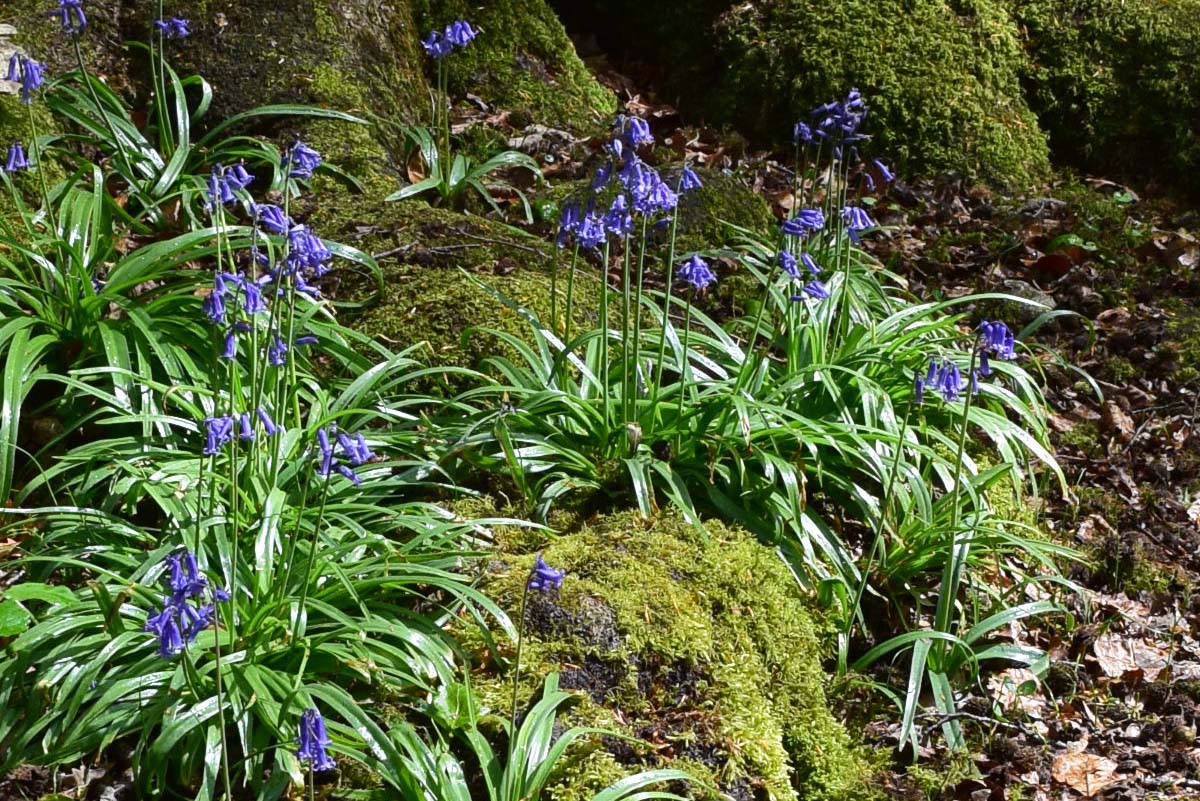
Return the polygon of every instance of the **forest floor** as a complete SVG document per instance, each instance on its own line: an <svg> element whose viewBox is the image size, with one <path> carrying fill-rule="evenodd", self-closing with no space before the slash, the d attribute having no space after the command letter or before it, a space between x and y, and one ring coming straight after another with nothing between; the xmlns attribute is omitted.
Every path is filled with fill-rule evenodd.
<svg viewBox="0 0 1200 801"><path fill-rule="evenodd" d="M877 779L887 797L992 800L1083 798L1125 800L1200 797L1200 599L1192 594L1200 582L1200 238L1200 213L1178 202L1140 197L1137 190L1106 179L1066 175L1033 194L1009 195L951 176L897 181L874 207L880 229L865 245L920 298L950 298L978 292L1002 292L1032 299L1054 310L1029 335L1030 361L1037 361L1044 376L1055 454L1071 485L1065 494L1052 481L1030 511L1049 539L1078 549L1080 561L1064 565L1063 616L1012 625L1012 641L1046 649L1051 667L1041 678L1022 668L985 672L962 700L959 720L970 742L969 754L947 752L937 732L945 720L932 716L921 721L928 746L919 754L896 752L899 730L896 710L880 696L863 695L853 684L836 691L848 720L861 725L870 744L896 756ZM636 83L608 68L600 77L623 97L626 111L649 118L661 142L695 163L740 175L765 197L781 219L792 199L789 166L748 149L738 135L679 127L675 110L638 93ZM1028 307L1026 319L1006 319L1017 330L1042 314ZM558 161L559 178L573 177L570 157ZM489 124L504 126L503 114L490 113ZM876 676L895 685L904 676ZM1021 313L1010 304L997 314Z"/></svg>

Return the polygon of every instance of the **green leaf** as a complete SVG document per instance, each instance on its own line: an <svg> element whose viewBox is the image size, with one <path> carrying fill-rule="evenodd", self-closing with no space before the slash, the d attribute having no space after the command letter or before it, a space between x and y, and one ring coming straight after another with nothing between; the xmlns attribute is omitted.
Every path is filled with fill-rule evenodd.
<svg viewBox="0 0 1200 801"><path fill-rule="evenodd" d="M70 589L64 587L35 582L24 582L13 586L0 593L4 598L14 601L28 601L32 600L41 601L54 605L63 605L75 602L76 598Z"/></svg>
<svg viewBox="0 0 1200 801"><path fill-rule="evenodd" d="M14 636L26 630L33 620L32 615L13 599L0 600L0 637L9 637Z"/></svg>

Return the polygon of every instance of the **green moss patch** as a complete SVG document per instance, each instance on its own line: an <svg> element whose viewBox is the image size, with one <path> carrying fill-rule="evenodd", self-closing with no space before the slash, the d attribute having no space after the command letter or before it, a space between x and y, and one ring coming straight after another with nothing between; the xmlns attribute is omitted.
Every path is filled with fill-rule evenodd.
<svg viewBox="0 0 1200 801"><path fill-rule="evenodd" d="M826 705L817 637L805 602L779 557L743 532L713 522L704 536L678 518L664 515L648 522L629 512L597 520L544 546L545 561L568 572L560 592L528 595L522 693L528 699L548 671L559 670L562 685L581 694L572 714L577 722L597 724L642 740L645 746L603 737L576 755L574 764L560 775L554 799L583 798L616 776L656 764L684 767L736 798L827 799L856 797L863 792L865 764ZM515 615L532 561L530 534L526 532L505 537L504 550L522 553L493 561L481 587ZM474 685L489 708L507 715L511 690L507 676L480 669Z"/></svg>
<svg viewBox="0 0 1200 801"><path fill-rule="evenodd" d="M468 91L480 95L494 105L507 110L528 112L535 120L552 126L588 130L605 123L617 108L614 94L600 85L581 62L560 21L543 0L497 0L481 5L459 0L433 3L428 0L416 0L421 35L427 30L440 29L455 19L468 19L480 32L471 45L446 58L452 95L460 97Z"/></svg>

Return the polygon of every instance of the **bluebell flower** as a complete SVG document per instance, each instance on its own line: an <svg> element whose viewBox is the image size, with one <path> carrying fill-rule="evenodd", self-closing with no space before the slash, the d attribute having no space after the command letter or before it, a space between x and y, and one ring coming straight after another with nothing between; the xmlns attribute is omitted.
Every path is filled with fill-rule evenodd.
<svg viewBox="0 0 1200 801"><path fill-rule="evenodd" d="M234 421L231 416L206 417L206 445L202 452L205 456L212 456L218 454L225 445L232 441L232 436Z"/></svg>
<svg viewBox="0 0 1200 801"><path fill-rule="evenodd" d="M578 230L581 221L580 208L579 203L572 203L565 206L560 216L558 233L556 239L556 243L559 248L564 248L569 240L570 236Z"/></svg>
<svg viewBox="0 0 1200 801"><path fill-rule="evenodd" d="M302 713L299 728L297 756L301 761L310 762L313 771L318 772L334 769L336 765L335 761L327 754L326 749L331 743L322 716L316 708L308 708Z"/></svg>
<svg viewBox="0 0 1200 801"><path fill-rule="evenodd" d="M223 291L214 289L205 299L203 305L204 312L214 324L225 324L226 310Z"/></svg>
<svg viewBox="0 0 1200 801"><path fill-rule="evenodd" d="M189 599L197 597L203 593L208 584L206 576L200 572L196 558L191 551L185 551L172 553L165 557L168 575L168 583L172 591L171 603L178 605Z"/></svg>
<svg viewBox="0 0 1200 801"><path fill-rule="evenodd" d="M628 210L628 203L624 194L618 194L614 199L610 208L603 218L603 223L606 230L616 236L627 236L632 230L632 217Z"/></svg>
<svg viewBox="0 0 1200 801"><path fill-rule="evenodd" d="M459 20L452 23L445 28L444 35L445 40L458 47L465 47L477 36L477 32L473 30L470 24L463 20Z"/></svg>
<svg viewBox="0 0 1200 801"><path fill-rule="evenodd" d="M311 178L315 169L321 164L322 159L319 153L302 142L298 140L284 154L281 166L287 168L289 177L298 178Z"/></svg>
<svg viewBox="0 0 1200 801"><path fill-rule="evenodd" d="M70 34L79 34L87 27L87 19L82 7L82 0L59 0L59 8L51 10L47 15L58 18L64 31Z"/></svg>
<svg viewBox="0 0 1200 801"><path fill-rule="evenodd" d="M253 177L246 169L243 163L237 163L225 171L225 176L226 180L231 187L238 190L244 189L253 181Z"/></svg>
<svg viewBox="0 0 1200 801"><path fill-rule="evenodd" d="M272 279L269 275L265 275L256 280L245 279L241 281L243 296L243 308L246 314L251 315L267 311L268 308L261 289L261 282L268 282Z"/></svg>
<svg viewBox="0 0 1200 801"><path fill-rule="evenodd" d="M961 392L964 388L964 383L959 367L951 361L945 359L938 368L933 385L946 402L951 403L958 400Z"/></svg>
<svg viewBox="0 0 1200 801"><path fill-rule="evenodd" d="M237 350L237 339L235 331L231 330L227 333L225 340L223 353L221 354L223 359L232 360L236 358Z"/></svg>
<svg viewBox="0 0 1200 801"><path fill-rule="evenodd" d="M328 435L328 433L324 427L320 427L317 431L317 438L318 446L322 454L331 455L333 451L332 445Z"/></svg>
<svg viewBox="0 0 1200 801"><path fill-rule="evenodd" d="M914 381L913 390L915 403L922 404L924 400L926 381L919 371L914 371Z"/></svg>
<svg viewBox="0 0 1200 801"><path fill-rule="evenodd" d="M182 651L184 647L184 641L177 620L177 611L168 603L160 613L147 618L143 630L155 634L159 642L159 655L164 659L169 659Z"/></svg>
<svg viewBox="0 0 1200 801"><path fill-rule="evenodd" d="M440 32L436 31L432 31L421 43L422 47L430 57L440 60L453 51L454 43L444 38Z"/></svg>
<svg viewBox="0 0 1200 801"><path fill-rule="evenodd" d="M342 475L351 481L354 485L359 486L362 482L361 478L350 468L343 464L338 464L335 469Z"/></svg>
<svg viewBox="0 0 1200 801"><path fill-rule="evenodd" d="M247 412L242 412L240 416L240 428L239 437L244 441L252 441L255 437L250 414Z"/></svg>
<svg viewBox="0 0 1200 801"><path fill-rule="evenodd" d="M538 554L533 568L527 583L528 589L539 591L561 588L565 574L565 570L556 570L546 564L541 554Z"/></svg>
<svg viewBox="0 0 1200 801"><path fill-rule="evenodd" d="M288 234L289 240L289 253L288 257L289 265L295 272L302 268L310 269L318 278L327 271L324 265L334 255L319 237L313 234L307 225L296 225L291 228Z"/></svg>
<svg viewBox="0 0 1200 801"><path fill-rule="evenodd" d="M680 193L702 188L702 183L697 175L689 166L685 164L682 171L679 186Z"/></svg>
<svg viewBox="0 0 1200 801"><path fill-rule="evenodd" d="M820 281L815 279L804 285L803 290L804 294L817 300L822 300L827 299L831 296L826 286Z"/></svg>
<svg viewBox="0 0 1200 801"><path fill-rule="evenodd" d="M260 407L256 410L256 414L263 425L266 433L269 436L277 434L280 430L267 411L264 408Z"/></svg>
<svg viewBox="0 0 1200 801"><path fill-rule="evenodd" d="M704 260L694 254L690 259L678 268L678 275L679 279L688 283L696 290L703 290L717 280L715 275Z"/></svg>
<svg viewBox="0 0 1200 801"><path fill-rule="evenodd" d="M835 101L816 107L812 112L814 123L814 135L820 138L829 140L834 146L835 158L841 159L842 144L857 141L864 138L857 130L865 118L868 110L864 100L857 89L852 89L844 101Z"/></svg>
<svg viewBox="0 0 1200 801"><path fill-rule="evenodd" d="M876 158L872 160L872 164L879 173L882 180L888 183L894 182L896 176L881 159Z"/></svg>
<svg viewBox="0 0 1200 801"><path fill-rule="evenodd" d="M794 280L799 280L801 276L796 258L788 250L781 250L777 257L779 266Z"/></svg>
<svg viewBox="0 0 1200 801"><path fill-rule="evenodd" d="M315 335L303 335L296 338L294 342L294 346L308 346L317 344L319 340Z"/></svg>
<svg viewBox="0 0 1200 801"><path fill-rule="evenodd" d="M577 239L580 246L586 249L595 249L605 242L606 234L602 219L593 211L585 216L578 229Z"/></svg>
<svg viewBox="0 0 1200 801"><path fill-rule="evenodd" d="M875 227L876 223L871 219L865 210L860 207L854 206L847 206L842 211L843 220L846 225L852 240L856 243L860 241L859 232Z"/></svg>
<svg viewBox="0 0 1200 801"><path fill-rule="evenodd" d="M267 354L267 359L270 366L279 367L286 365L287 353L290 348L277 334L268 345Z"/></svg>
<svg viewBox="0 0 1200 801"><path fill-rule="evenodd" d="M218 206L234 202L236 198L221 166L217 165L212 168L208 182L207 199L208 209L214 209Z"/></svg>
<svg viewBox="0 0 1200 801"><path fill-rule="evenodd" d="M12 172L27 169L29 166L22 146L20 142L15 142L10 146L5 167L5 171Z"/></svg>
<svg viewBox="0 0 1200 801"><path fill-rule="evenodd" d="M160 19L154 21L154 25L161 35L169 39L179 39L188 37L191 33L190 28L190 22L186 19L178 17L172 17L166 20Z"/></svg>
<svg viewBox="0 0 1200 801"><path fill-rule="evenodd" d="M626 117L622 116L618 118L618 123L623 129L626 141L631 147L636 148L640 146L653 144L654 138L650 131L648 123L642 118L635 116Z"/></svg>
<svg viewBox="0 0 1200 801"><path fill-rule="evenodd" d="M812 140L812 131L809 125L801 121L795 124L793 131L793 143L797 146L809 144Z"/></svg>
<svg viewBox="0 0 1200 801"><path fill-rule="evenodd" d="M607 187L611 180L613 167L611 162L605 162L598 167L591 183L591 188L592 192L598 194L604 191Z"/></svg>
<svg viewBox="0 0 1200 801"><path fill-rule="evenodd" d="M1010 360L1016 357L1014 348L1015 344L1015 337L1004 322L990 322L985 320L980 324L979 328L983 341L983 348L989 350L994 357L1005 360Z"/></svg>
<svg viewBox="0 0 1200 801"><path fill-rule="evenodd" d="M793 236L804 237L823 229L825 224L824 213L819 209L802 209L793 217L783 223L782 229L785 234Z"/></svg>
<svg viewBox="0 0 1200 801"><path fill-rule="evenodd" d="M268 232L276 234L286 234L292 227L291 221L279 206L270 204L256 204L254 208L257 220Z"/></svg>
<svg viewBox="0 0 1200 801"><path fill-rule="evenodd" d="M972 370L969 379L969 392L972 394L978 394L978 378L979 370Z"/></svg>
<svg viewBox="0 0 1200 801"><path fill-rule="evenodd" d="M988 353L986 350L981 350L979 354L979 365L978 372L985 377L990 376L993 372L991 368Z"/></svg>
<svg viewBox="0 0 1200 801"><path fill-rule="evenodd" d="M21 102L27 105L32 104L32 93L41 87L44 82L43 70L45 65L20 54L14 53L10 58L8 65L7 80L21 83Z"/></svg>
<svg viewBox="0 0 1200 801"><path fill-rule="evenodd" d="M802 252L800 259L805 267L814 277L819 276L822 270L821 268L807 252Z"/></svg>

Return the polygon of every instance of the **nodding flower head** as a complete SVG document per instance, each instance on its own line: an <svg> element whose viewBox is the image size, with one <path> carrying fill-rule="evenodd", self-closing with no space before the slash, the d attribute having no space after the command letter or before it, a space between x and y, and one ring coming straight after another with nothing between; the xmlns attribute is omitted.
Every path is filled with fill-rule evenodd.
<svg viewBox="0 0 1200 801"><path fill-rule="evenodd" d="M896 176L882 160L877 158L872 160L872 165L878 172L882 180L887 183L891 183L895 180Z"/></svg>
<svg viewBox="0 0 1200 801"><path fill-rule="evenodd" d="M701 188L702 184L699 178L696 174L689 166L685 164L680 177L679 190L681 193Z"/></svg>
<svg viewBox="0 0 1200 801"><path fill-rule="evenodd" d="M794 280L799 280L801 276L796 258L788 250L781 250L777 256L779 267Z"/></svg>
<svg viewBox="0 0 1200 801"><path fill-rule="evenodd" d="M871 228L875 227L876 223L871 219L865 210L860 207L854 206L844 207L842 211L843 220L849 232L852 241L859 242L859 232Z"/></svg>
<svg viewBox="0 0 1200 801"><path fill-rule="evenodd" d="M530 590L544 591L560 588L565 574L565 570L556 570L546 564L541 554L538 554L535 564L530 574L527 585Z"/></svg>
<svg viewBox="0 0 1200 801"><path fill-rule="evenodd" d="M951 403L959 399L961 391L967 386L962 377L960 369L954 362L944 359L936 369L932 383L933 388L941 395L946 402Z"/></svg>
<svg viewBox="0 0 1200 801"><path fill-rule="evenodd" d="M982 348L989 352L997 358L1004 360L1010 360L1015 358L1015 337L1006 324L996 321L990 322L985 320L980 324L979 329L982 340Z"/></svg>
<svg viewBox="0 0 1200 801"><path fill-rule="evenodd" d="M73 35L81 33L87 27L87 19L82 7L82 0L59 0L59 7L48 12L47 15L60 21L63 31Z"/></svg>
<svg viewBox="0 0 1200 801"><path fill-rule="evenodd" d="M315 169L321 164L322 159L319 153L302 142L297 140L285 153L282 159L282 166L288 169L288 177L299 178L311 178Z"/></svg>
<svg viewBox="0 0 1200 801"><path fill-rule="evenodd" d="M653 144L654 138L646 121L640 117L620 115L616 124L623 134L627 143L633 148Z"/></svg>
<svg viewBox="0 0 1200 801"><path fill-rule="evenodd" d="M214 210L218 207L236 201L236 197L221 165L215 165L212 170L208 182L207 201L209 210Z"/></svg>
<svg viewBox="0 0 1200 801"><path fill-rule="evenodd" d="M299 727L297 756L300 760L309 762L316 773L334 769L337 763L327 754L326 749L331 743L322 716L316 708L308 708L302 713Z"/></svg>
<svg viewBox="0 0 1200 801"><path fill-rule="evenodd" d="M256 204L254 210L257 220L262 227L272 234L285 234L291 229L292 225L291 221L279 206L268 204Z"/></svg>
<svg viewBox="0 0 1200 801"><path fill-rule="evenodd" d="M21 102L27 105L32 104L32 93L41 87L44 82L43 72L45 65L15 52L10 58L6 75L7 80L20 83Z"/></svg>
<svg viewBox="0 0 1200 801"><path fill-rule="evenodd" d="M436 31L432 31L428 35L421 43L422 47L428 56L438 60L442 59L452 51L454 46L452 42L444 38L440 32Z"/></svg>
<svg viewBox="0 0 1200 801"><path fill-rule="evenodd" d="M12 172L28 169L29 165L22 146L20 142L15 142L10 146L5 167L5 171Z"/></svg>
<svg viewBox="0 0 1200 801"><path fill-rule="evenodd" d="M225 445L232 441L233 435L234 420L230 415L206 418L206 445L202 452L205 456L213 456L219 453Z"/></svg>
<svg viewBox="0 0 1200 801"><path fill-rule="evenodd" d="M477 32L473 29L469 23L463 20L459 20L452 23L445 28L444 35L444 40L449 42L452 46L465 47L477 36Z"/></svg>
<svg viewBox="0 0 1200 801"><path fill-rule="evenodd" d="M826 103L814 109L811 116L814 120L815 136L832 141L840 149L840 143L857 141L865 137L857 132L867 113L867 107L858 89L852 89L845 100Z"/></svg>
<svg viewBox="0 0 1200 801"><path fill-rule="evenodd" d="M603 218L603 225L606 230L616 236L627 236L632 230L632 217L628 210L628 203L625 194L618 194L614 199L610 208Z"/></svg>
<svg viewBox="0 0 1200 801"><path fill-rule="evenodd" d="M802 290L805 295L818 301L828 299L831 295L827 287L821 281L814 279L803 286ZM801 300L803 296L793 296L792 300Z"/></svg>
<svg viewBox="0 0 1200 801"><path fill-rule="evenodd" d="M585 249L596 249L606 241L606 234L602 218L593 211L589 211L580 223L577 234L578 245Z"/></svg>
<svg viewBox="0 0 1200 801"><path fill-rule="evenodd" d="M716 276L705 261L697 255L693 255L690 259L678 268L678 277L689 284L695 290L702 290L706 288L717 280Z"/></svg>
<svg viewBox="0 0 1200 801"><path fill-rule="evenodd" d="M253 181L253 177L246 169L243 163L238 163L229 168L225 172L225 176L226 180L231 187L239 190L244 189Z"/></svg>
<svg viewBox="0 0 1200 801"><path fill-rule="evenodd" d="M560 216L558 232L556 239L556 245L560 248L564 248L572 236L578 229L581 223L580 212L580 206L577 202L566 205L563 210Z"/></svg>
<svg viewBox="0 0 1200 801"><path fill-rule="evenodd" d="M795 124L793 130L793 145L800 146L811 143L813 134L809 125L801 121Z"/></svg>
<svg viewBox="0 0 1200 801"><path fill-rule="evenodd" d="M823 212L819 209L802 209L793 217L782 224L783 233L793 236L804 237L824 229L825 221Z"/></svg>
<svg viewBox="0 0 1200 801"><path fill-rule="evenodd" d="M805 268L815 277L820 275L822 269L813 259L809 253L805 252L801 254L800 259Z"/></svg>
<svg viewBox="0 0 1200 801"><path fill-rule="evenodd" d="M190 22L186 19L178 17L172 17L166 20L160 19L154 21L154 26L163 37L170 39L180 39L188 37L191 33L190 28Z"/></svg>
<svg viewBox="0 0 1200 801"><path fill-rule="evenodd" d="M918 371L914 369L914 381L913 390L915 403L919 405L923 403L926 383L925 377Z"/></svg>

